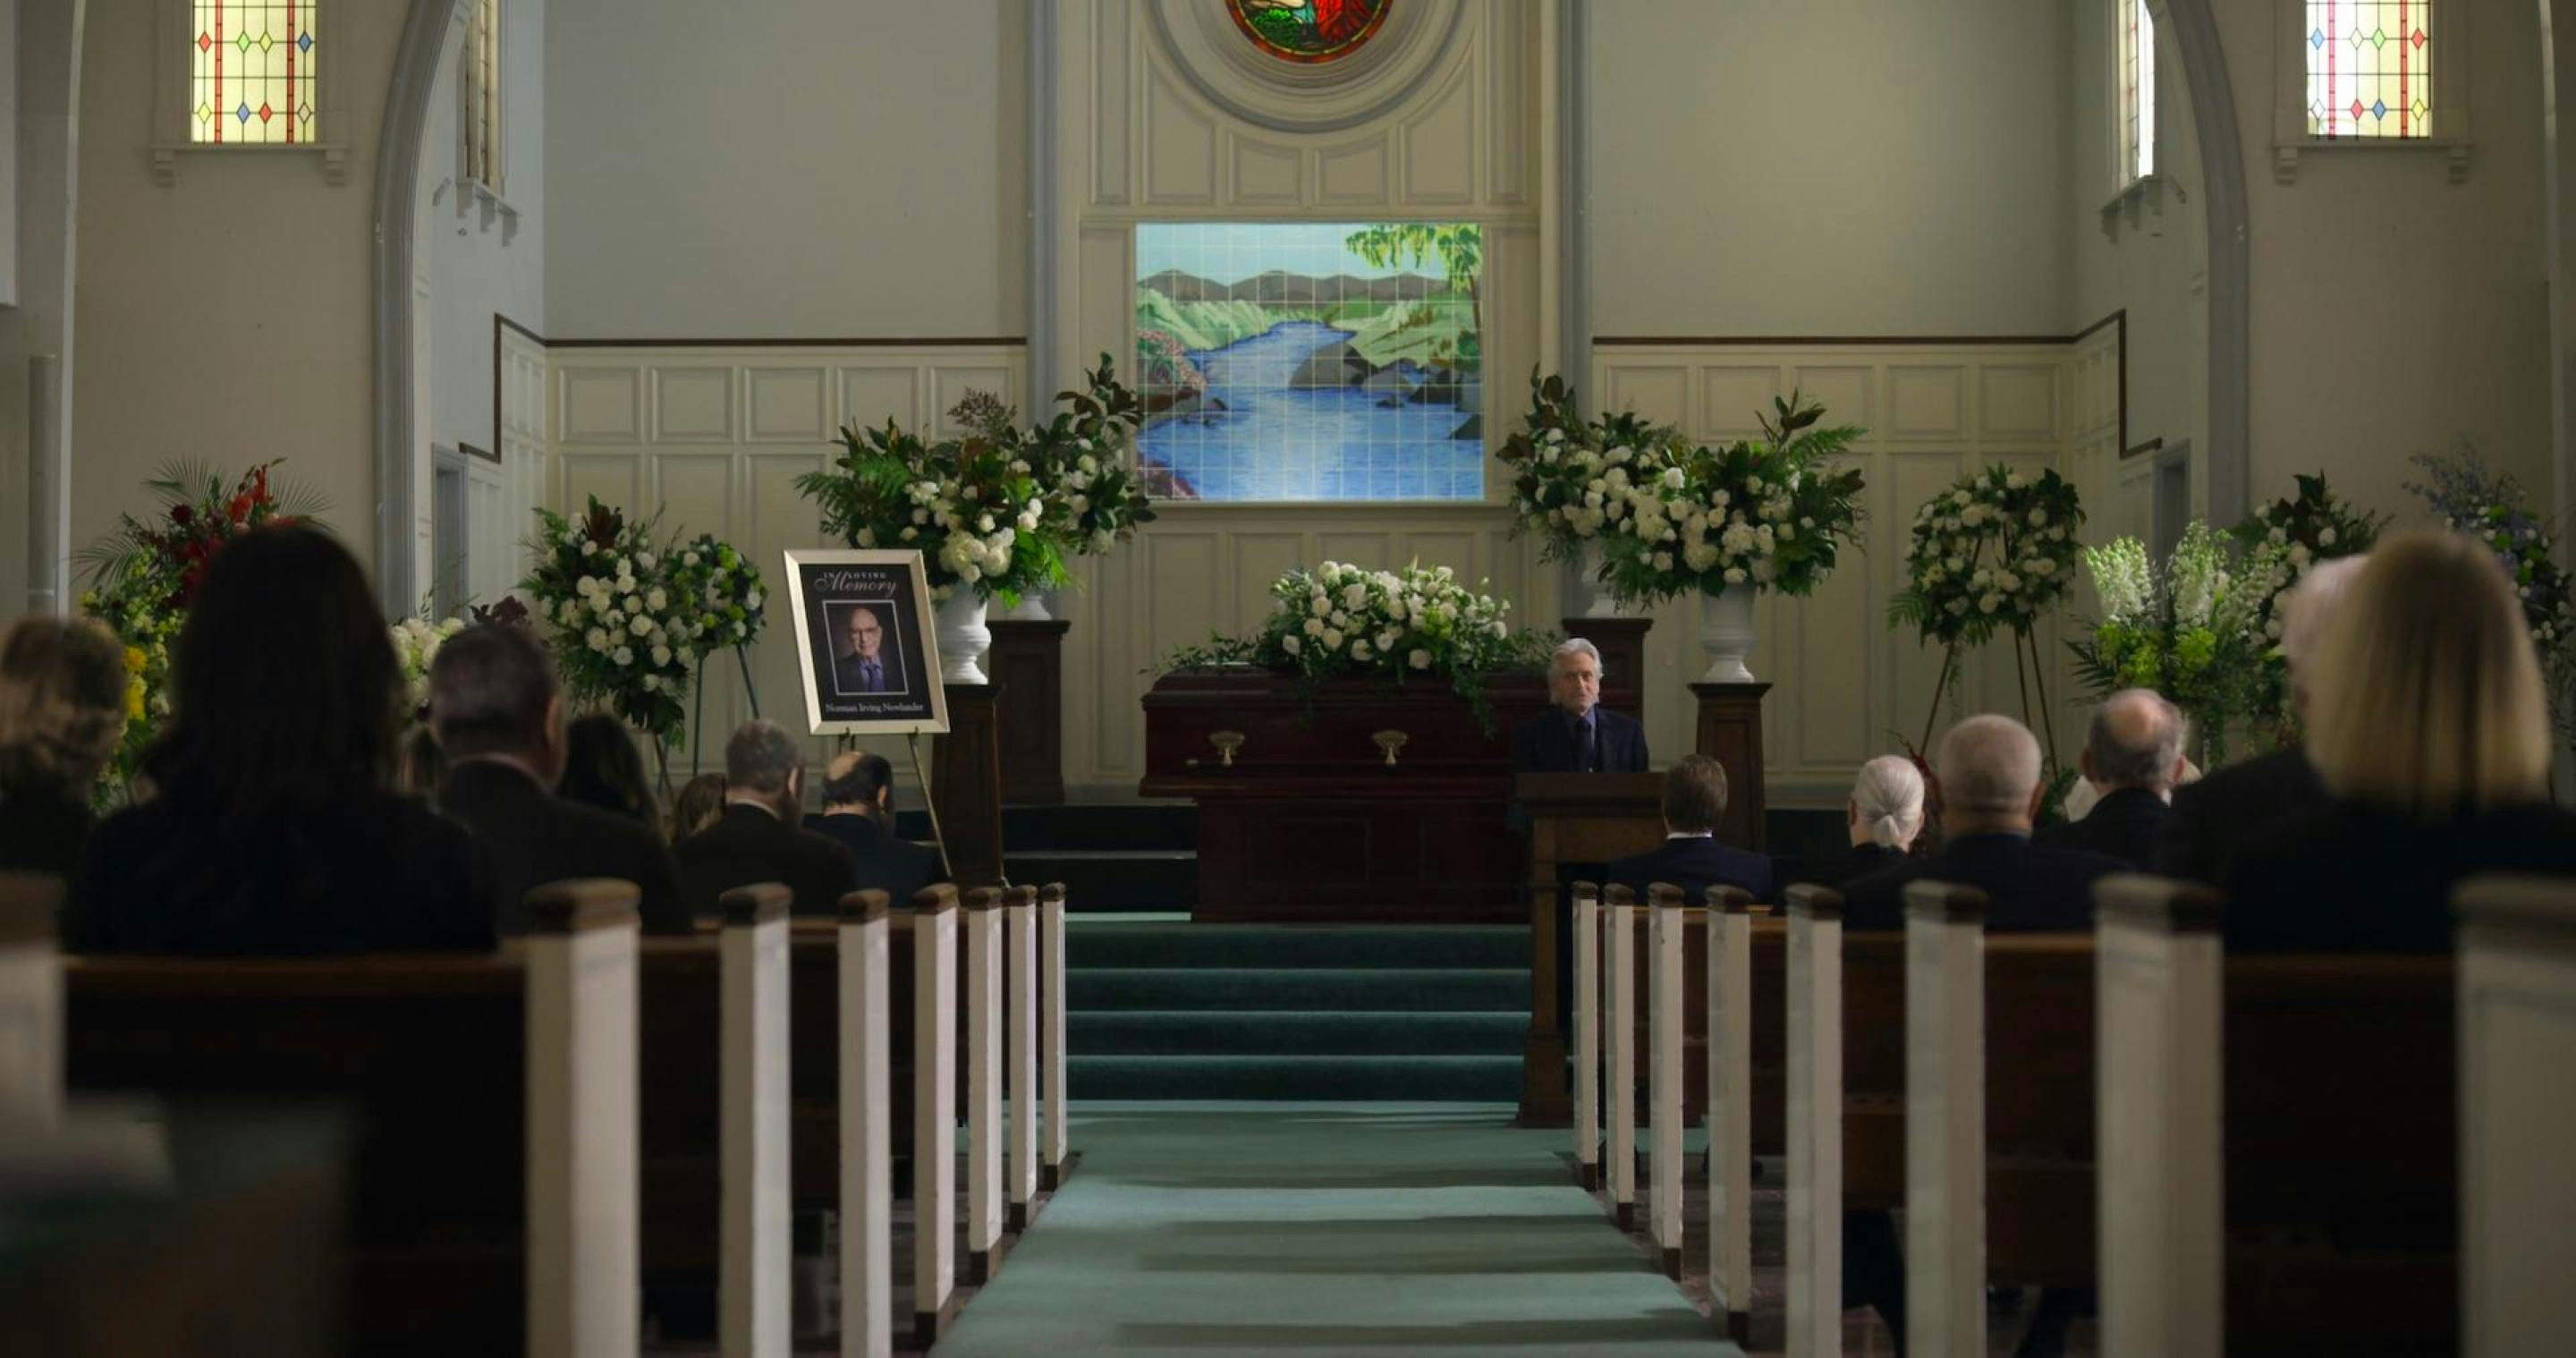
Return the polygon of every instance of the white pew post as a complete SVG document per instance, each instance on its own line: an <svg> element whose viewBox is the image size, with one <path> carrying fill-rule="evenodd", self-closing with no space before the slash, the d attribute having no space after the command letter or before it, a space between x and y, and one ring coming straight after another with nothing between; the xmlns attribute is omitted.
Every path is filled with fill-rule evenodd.
<svg viewBox="0 0 2576 1358"><path fill-rule="evenodd" d="M1038 1145L1037 1094L1038 989L1036 960L1038 888L1026 886L1011 891L1004 921L1007 948L1008 1092L1010 1131L1008 1155L1008 1197L1005 1230L1015 1234L1027 1230L1038 1182L1036 1158Z"/></svg>
<svg viewBox="0 0 2576 1358"><path fill-rule="evenodd" d="M638 1351L640 1328L638 1073L638 888L630 882L594 879L550 883L528 893L531 927L525 952L528 1218L528 1352L552 1358L630 1358Z"/></svg>
<svg viewBox="0 0 2576 1358"><path fill-rule="evenodd" d="M1571 953L1573 973L1573 1022L1574 1062L1573 1118L1578 1177L1587 1192L1601 1188L1601 1121L1600 1094L1602 1074L1601 995L1601 935L1603 914L1598 884L1577 881L1571 887Z"/></svg>
<svg viewBox="0 0 2576 1358"><path fill-rule="evenodd" d="M1066 889L1060 882L1041 887L1039 928L1042 1098L1045 1121L1041 1159L1040 1188L1053 1193L1064 1179L1069 1148L1066 1055Z"/></svg>
<svg viewBox="0 0 2576 1358"><path fill-rule="evenodd" d="M1986 1352L1985 1113L1984 893L1970 888L1920 880L1906 886L1906 1290L1909 1351L1930 1358L1983 1358Z"/></svg>
<svg viewBox="0 0 2576 1358"><path fill-rule="evenodd" d="M1605 914L1607 931L1605 992L1609 1076L1605 1090L1607 1138L1604 1148L1611 1209L1622 1232L1632 1229L1636 1184L1636 991L1635 982L1637 930L1642 912L1630 888L1614 885L1605 888Z"/></svg>
<svg viewBox="0 0 2576 1358"><path fill-rule="evenodd" d="M1714 1319L1739 1348L1749 1347L1751 1312L1751 1188L1752 1152L1750 1106L1750 951L1751 897L1740 889L1718 885L1707 890L1707 1110L1709 1156L1708 1217L1711 1236L1709 1281Z"/></svg>
<svg viewBox="0 0 2576 1358"><path fill-rule="evenodd" d="M1657 882L1649 888L1651 956L1649 981L1650 1067L1650 1233L1666 1276L1679 1280L1683 1240L1682 1142L1684 1007L1682 991L1686 933L1692 917L1679 888Z"/></svg>
<svg viewBox="0 0 2576 1358"><path fill-rule="evenodd" d="M730 890L721 896L720 964L722 1208L720 1232L720 1350L725 1358L788 1358L792 1343L790 1271L792 1248L789 1105L788 888L774 882Z"/></svg>
<svg viewBox="0 0 2576 1358"><path fill-rule="evenodd" d="M915 1349L930 1349L944 1331L954 1293L955 1144L956 1118L957 897L953 886L930 887L915 897L911 919L914 974L914 1126L913 1149Z"/></svg>
<svg viewBox="0 0 2576 1358"><path fill-rule="evenodd" d="M64 1101L64 1000L56 919L64 883L60 879L36 874L0 873L0 1134L46 1136L59 1129Z"/></svg>
<svg viewBox="0 0 2576 1358"><path fill-rule="evenodd" d="M894 1349L892 1219L889 897L883 890L862 890L840 900L837 950L838 1000L837 1004L841 1258L841 1358L891 1358Z"/></svg>
<svg viewBox="0 0 2576 1358"><path fill-rule="evenodd" d="M2454 895L2462 923L2457 987L2459 1056L2464 1352L2470 1358L2576 1351L2576 1297L2558 1271L2576 1251L2576 1165L2566 1153L2567 1128L2576 1117L2576 883L2550 879L2491 877L2467 881Z"/></svg>
<svg viewBox="0 0 2576 1358"><path fill-rule="evenodd" d="M2218 896L2180 882L2123 873L2097 883L2097 1180L2102 1308L2101 1352L2110 1358L2223 1352L2224 1194L2222 1110L2222 955Z"/></svg>
<svg viewBox="0 0 2576 1358"><path fill-rule="evenodd" d="M967 1238L968 1256L967 1282L979 1286L991 1280L1003 1222L1004 1172L1001 1098L1003 1086L1003 1025L1002 890L987 887L966 893L967 967L969 1201Z"/></svg>
<svg viewBox="0 0 2576 1358"><path fill-rule="evenodd" d="M1839 1353L1842 1334L1841 1239L1843 1161L1842 900L1838 893L1812 886L1793 886L1788 893L1787 1002L1787 1352L1791 1358L1828 1358Z"/></svg>

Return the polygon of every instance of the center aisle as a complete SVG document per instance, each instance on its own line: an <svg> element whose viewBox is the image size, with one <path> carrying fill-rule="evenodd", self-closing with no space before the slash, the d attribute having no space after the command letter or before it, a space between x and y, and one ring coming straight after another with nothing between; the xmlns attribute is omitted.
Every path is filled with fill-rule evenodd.
<svg viewBox="0 0 2576 1358"><path fill-rule="evenodd" d="M1405 1354L1465 1349L1502 1354L1724 1355L1735 1352L1569 1178L1562 1132L1515 1129L1507 1105L1304 1103L1086 1103L1072 1124L1081 1166L935 1351L942 1358L1023 1358L1037 1354L1239 1355L1264 1353Z"/></svg>

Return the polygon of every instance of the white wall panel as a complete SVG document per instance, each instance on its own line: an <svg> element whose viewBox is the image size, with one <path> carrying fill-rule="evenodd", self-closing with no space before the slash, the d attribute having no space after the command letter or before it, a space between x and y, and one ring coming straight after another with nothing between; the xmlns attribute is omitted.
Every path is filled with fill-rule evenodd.
<svg viewBox="0 0 2576 1358"><path fill-rule="evenodd" d="M1294 207L1302 201L1300 155L1295 148L1243 136L1228 137L1231 202L1252 206Z"/></svg>
<svg viewBox="0 0 2576 1358"><path fill-rule="evenodd" d="M654 411L652 441L659 443L729 443L733 433L733 369L721 367L659 368L652 372L653 407Z"/></svg>
<svg viewBox="0 0 2576 1358"><path fill-rule="evenodd" d="M1214 204L1217 200L1217 129L1213 116L1199 108L1181 88L1177 77L1158 71L1146 82L1144 132L1146 152L1146 203L1157 206Z"/></svg>
<svg viewBox="0 0 2576 1358"><path fill-rule="evenodd" d="M820 443L833 436L827 422L829 384L824 367L812 366L781 368L754 366L746 369L745 421L747 441Z"/></svg>
<svg viewBox="0 0 2576 1358"><path fill-rule="evenodd" d="M1404 156L1404 198L1410 205L1466 205L1475 201L1476 84L1472 65L1462 65L1424 111L1403 123L1401 138Z"/></svg>

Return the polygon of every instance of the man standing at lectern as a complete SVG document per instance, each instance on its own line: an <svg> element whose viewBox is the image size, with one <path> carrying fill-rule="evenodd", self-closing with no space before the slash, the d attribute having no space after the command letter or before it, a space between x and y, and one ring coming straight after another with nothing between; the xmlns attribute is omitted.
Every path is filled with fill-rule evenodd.
<svg viewBox="0 0 2576 1358"><path fill-rule="evenodd" d="M1511 733L1510 762L1514 773L1608 772L1647 772L1649 754L1641 725L1631 717L1598 706L1603 663L1596 647L1588 640L1573 637L1558 645L1551 657L1549 676L1554 708L1522 723Z"/></svg>

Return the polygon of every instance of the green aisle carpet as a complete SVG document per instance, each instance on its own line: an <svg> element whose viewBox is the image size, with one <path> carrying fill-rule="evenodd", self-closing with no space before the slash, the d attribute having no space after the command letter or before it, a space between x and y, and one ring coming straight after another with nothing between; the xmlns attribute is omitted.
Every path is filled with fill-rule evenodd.
<svg viewBox="0 0 2576 1358"><path fill-rule="evenodd" d="M1063 1354L1238 1355L1409 1355L1470 1352L1510 1355L1732 1355L1707 1322L1571 1181L1564 1164L1565 1132L1515 1129L1508 1106L1491 1104L1090 1103L1077 1111L1071 1141L1083 1157L1078 1171L937 1348L938 1358L1019 1358Z"/></svg>

